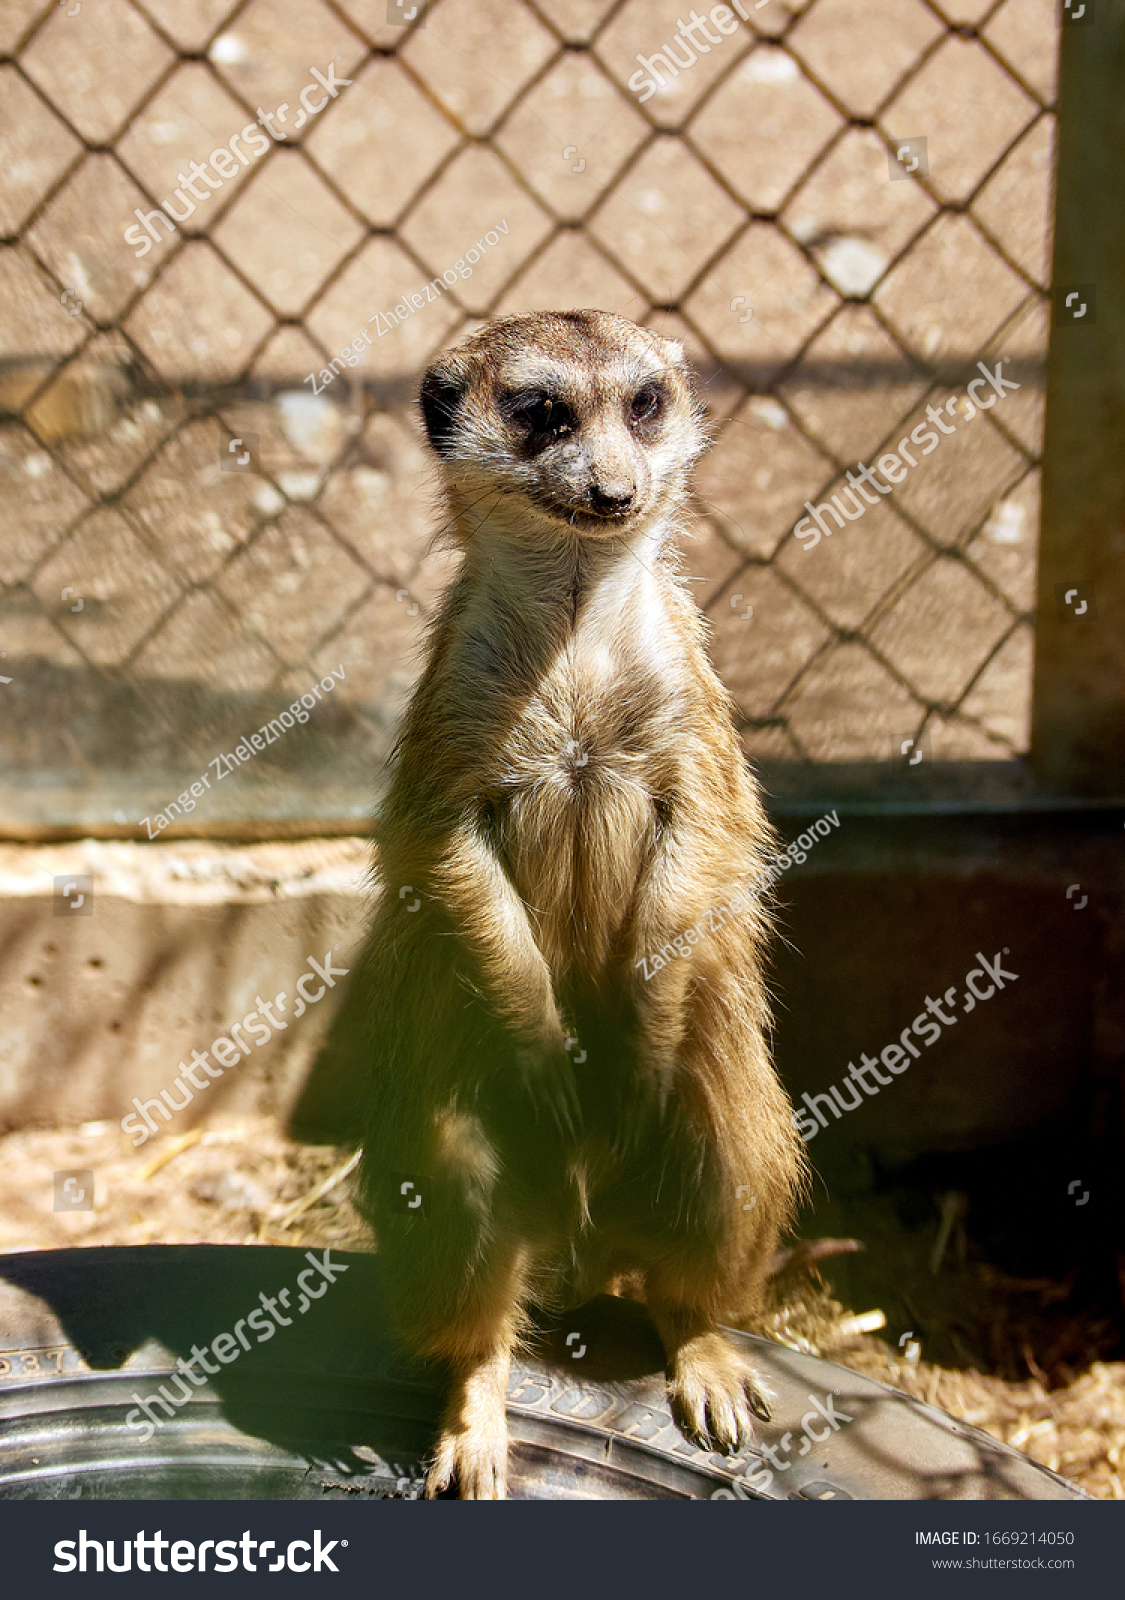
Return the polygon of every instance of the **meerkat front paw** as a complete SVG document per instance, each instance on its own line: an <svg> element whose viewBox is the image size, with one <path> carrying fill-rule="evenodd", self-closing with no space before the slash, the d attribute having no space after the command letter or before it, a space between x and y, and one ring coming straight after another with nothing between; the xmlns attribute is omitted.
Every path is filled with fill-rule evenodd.
<svg viewBox="0 0 1125 1600"><path fill-rule="evenodd" d="M769 1392L751 1364L717 1331L697 1335L680 1346L670 1358L668 1372L668 1394L674 1420L685 1437L702 1449L730 1454L749 1444L754 1437L753 1415L764 1421L770 1420Z"/></svg>
<svg viewBox="0 0 1125 1600"><path fill-rule="evenodd" d="M507 1496L507 1464L508 1442L506 1427L501 1417L500 1427L477 1426L450 1431L444 1428L438 1440L436 1455L427 1475L425 1493L426 1499L434 1499L454 1488L460 1500L502 1500Z"/></svg>

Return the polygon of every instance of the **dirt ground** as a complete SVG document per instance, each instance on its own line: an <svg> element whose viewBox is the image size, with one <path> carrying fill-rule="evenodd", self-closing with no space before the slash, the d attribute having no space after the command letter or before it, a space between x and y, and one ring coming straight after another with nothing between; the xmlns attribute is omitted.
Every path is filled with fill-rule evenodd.
<svg viewBox="0 0 1125 1600"><path fill-rule="evenodd" d="M1125 1446L1125 1361L1105 1358L1120 1351L1120 1330L1093 1310L1072 1303L1073 1283L1010 1277L975 1255L962 1230L954 1229L944 1271L915 1275L929 1297L919 1320L929 1329L944 1324L965 1360L945 1365L925 1360L909 1340L902 1351L886 1338L881 1307L843 1305L828 1287L833 1262L811 1265L798 1254L779 1274L759 1330L797 1349L826 1357L894 1386L994 1435L1103 1499L1125 1499L1121 1459ZM362 1223L349 1200L350 1151L297 1144L268 1118L244 1117L147 1143L136 1151L113 1122L89 1123L77 1128L18 1132L0 1139L0 1253L71 1246L196 1242L371 1247ZM933 1255L933 1229L895 1224L887 1208L868 1201L851 1211L851 1231L877 1249L898 1283ZM93 1171L94 1209L53 1212L54 1173ZM973 1365L972 1354L984 1348L991 1358Z"/></svg>

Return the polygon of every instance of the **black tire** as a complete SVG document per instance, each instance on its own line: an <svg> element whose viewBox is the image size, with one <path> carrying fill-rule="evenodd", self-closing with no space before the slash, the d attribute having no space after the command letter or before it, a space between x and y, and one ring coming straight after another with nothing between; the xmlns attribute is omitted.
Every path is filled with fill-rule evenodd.
<svg viewBox="0 0 1125 1600"><path fill-rule="evenodd" d="M404 1362L386 1338L376 1257L332 1252L327 1263L347 1269L329 1285L298 1249L214 1246L151 1246L42 1252L0 1257L0 1499L284 1499L418 1496L442 1396L441 1371ZM694 1448L675 1429L665 1403L660 1347L641 1307L603 1299L568 1315L561 1326L544 1334L542 1358L515 1363L509 1397L512 1499L1052 1499L1083 1498L1082 1491L978 1431L853 1372L734 1331L777 1396L772 1423L761 1425L756 1449L730 1461ZM187 1362L224 1332L237 1353L199 1388L177 1373L176 1357ZM261 1342L246 1335L246 1317L264 1294L292 1321ZM301 1272L324 1292L301 1311L291 1295ZM147 1427L140 1399L161 1424ZM155 1398L162 1384L175 1404Z"/></svg>

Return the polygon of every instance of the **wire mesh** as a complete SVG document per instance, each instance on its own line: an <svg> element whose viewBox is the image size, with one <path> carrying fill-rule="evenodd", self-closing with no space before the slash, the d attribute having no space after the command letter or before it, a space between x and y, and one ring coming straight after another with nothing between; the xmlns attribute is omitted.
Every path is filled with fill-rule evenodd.
<svg viewBox="0 0 1125 1600"><path fill-rule="evenodd" d="M0 461L6 509L0 541L0 663L8 748L3 823L136 830L233 819L349 825L368 811L448 560L427 550L435 506L411 394L428 359L481 320L513 310L597 304L683 339L701 374L717 438L698 475L697 519L684 566L712 623L714 660L738 704L748 754L765 762L1009 761L1027 747L1058 25L1053 0L748 0L685 23L679 0L436 0L410 8L393 0L9 0L3 19ZM900 463L850 495L846 473L890 454Z"/></svg>

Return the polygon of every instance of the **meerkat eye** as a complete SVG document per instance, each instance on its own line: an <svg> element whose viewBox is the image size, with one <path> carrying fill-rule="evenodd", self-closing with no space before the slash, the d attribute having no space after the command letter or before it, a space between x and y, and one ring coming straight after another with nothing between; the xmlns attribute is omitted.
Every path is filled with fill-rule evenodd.
<svg viewBox="0 0 1125 1600"><path fill-rule="evenodd" d="M662 403L662 396L660 390L654 386L646 385L634 396L631 406L631 422L636 423L653 421L659 413Z"/></svg>
<svg viewBox="0 0 1125 1600"><path fill-rule="evenodd" d="M575 414L566 403L543 393L515 395L508 403L507 409L513 421L530 435L538 438L560 436L572 431L576 424Z"/></svg>

